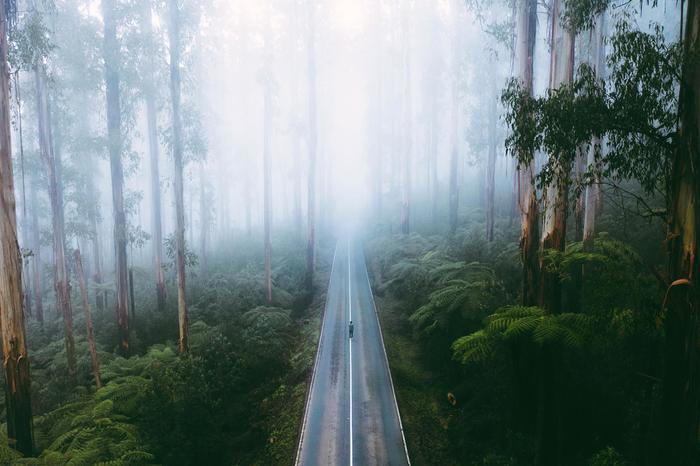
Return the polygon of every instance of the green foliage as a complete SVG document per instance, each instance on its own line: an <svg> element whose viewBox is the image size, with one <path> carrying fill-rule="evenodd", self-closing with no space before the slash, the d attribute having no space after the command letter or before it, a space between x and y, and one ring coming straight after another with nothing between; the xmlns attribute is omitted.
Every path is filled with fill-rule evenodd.
<svg viewBox="0 0 700 466"><path fill-rule="evenodd" d="M588 183L602 176L617 180L635 179L649 193L664 191L671 157L673 153L677 108L677 93L681 60L681 50L678 44L666 44L661 26L656 26L651 34L635 30L624 20L617 24L608 61L610 72L610 86L598 79L590 67L582 64L573 83L555 90L549 90L544 97L532 97L513 79L504 90L502 97L506 109L505 120L512 132L506 142L509 151L515 155L521 165L529 163L538 149L550 155L538 177L543 186L560 177L568 178L578 150L589 145L593 136L608 137L608 150L604 157L596 147L596 163L592 172L584 176Z"/></svg>
<svg viewBox="0 0 700 466"><path fill-rule="evenodd" d="M608 447L596 453L591 459L589 463L590 466L625 466L627 463L622 456L617 450L612 447Z"/></svg>
<svg viewBox="0 0 700 466"><path fill-rule="evenodd" d="M610 3L610 0L564 0L564 9L562 16L564 25L567 29L576 33L591 29L595 22L596 17L606 11Z"/></svg>
<svg viewBox="0 0 700 466"><path fill-rule="evenodd" d="M437 331L447 333L456 326L467 320L477 321L481 319L501 294L502 290L493 270L489 267L478 263L467 264L456 262L444 264L432 270L431 274L436 287L428 296L428 302L416 310L409 319L419 334L429 335Z"/></svg>
<svg viewBox="0 0 700 466"><path fill-rule="evenodd" d="M545 313L542 309L535 307L507 306L486 318L484 329L458 339L452 345L455 359L464 364L483 362L492 357L500 342L511 342L517 340L526 340L531 341L540 346L549 346L565 349L574 349L579 348L583 345L585 333L589 331L592 321L588 315L568 313L554 315Z"/></svg>

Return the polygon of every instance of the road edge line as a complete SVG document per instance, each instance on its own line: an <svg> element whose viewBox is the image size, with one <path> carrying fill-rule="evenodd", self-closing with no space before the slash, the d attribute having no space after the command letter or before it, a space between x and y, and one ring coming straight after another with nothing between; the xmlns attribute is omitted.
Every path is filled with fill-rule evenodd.
<svg viewBox="0 0 700 466"><path fill-rule="evenodd" d="M408 466L411 466L404 430L393 382L393 379L384 341L383 337L383 333L379 317L372 287L369 279L367 263L364 246L363 242L363 256L365 275L369 289L373 308L379 329L380 337L383 351L391 385L392 394L401 432L406 459L408 463Z"/></svg>
<svg viewBox="0 0 700 466"><path fill-rule="evenodd" d="M307 423L307 419L311 395L314 385L319 356L320 356L320 347L323 335L323 331L325 326L328 304L328 296L326 296L324 307L323 317L317 347L311 379L306 397L304 415L299 436L296 458L294 464L295 466L299 466L299 462L301 455L303 441L305 428ZM339 246L337 240L328 281L327 291L330 287L330 283L333 277L333 272L335 269L336 258Z"/></svg>

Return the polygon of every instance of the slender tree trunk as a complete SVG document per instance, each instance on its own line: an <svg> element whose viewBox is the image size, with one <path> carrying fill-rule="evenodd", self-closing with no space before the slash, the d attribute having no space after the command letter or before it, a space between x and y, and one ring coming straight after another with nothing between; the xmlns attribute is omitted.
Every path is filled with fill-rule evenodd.
<svg viewBox="0 0 700 466"><path fill-rule="evenodd" d="M32 258L32 273L33 277L32 281L34 298L33 300L34 304L35 317L37 321L43 324L44 316L42 287L43 283L42 276L41 245L39 220L38 211L38 204L36 196L36 186L32 184L30 193L31 211L31 240L33 257Z"/></svg>
<svg viewBox="0 0 700 466"><path fill-rule="evenodd" d="M401 229L402 234L407 235L410 231L411 203L411 194L412 186L411 171L413 144L413 128L411 76L411 39L409 22L410 20L410 4L405 4L405 8L403 21L404 53L403 63L404 83L403 97L405 110L404 117L404 124L402 164L402 196Z"/></svg>
<svg viewBox="0 0 700 466"><path fill-rule="evenodd" d="M555 176L551 183L546 189L544 222L541 243L541 250L542 256L540 260L541 280L540 285L541 289L540 304L551 313L559 313L561 304L561 284L558 276L553 273L549 273L544 265L544 253L548 250L565 251L567 207L569 186L567 181L570 167L557 166ZM554 89L570 84L573 78L574 46L574 34L564 28L560 18L561 9L563 5L560 0L555 0L553 6L552 34L553 44L550 68L550 88Z"/></svg>
<svg viewBox="0 0 700 466"><path fill-rule="evenodd" d="M535 169L534 154L522 154L521 158L533 160L525 166L519 166L517 175L518 207L520 214L521 224L520 248L523 273L522 301L524 306L532 306L537 303L539 294L539 264L538 260L539 230L537 192L535 184ZM519 65L519 78L524 88L531 94L533 90L533 68L537 21L537 7L536 0L519 0L517 16L517 53Z"/></svg>
<svg viewBox="0 0 700 466"><path fill-rule="evenodd" d="M128 355L130 350L128 299L128 269L126 248L127 244L127 233L123 191L124 187L122 159L120 84L119 70L120 66L119 45L117 38L117 24L114 0L102 0L102 4L104 20L104 46L108 141L109 147L112 189L112 197L114 221L114 238L117 292L116 314L119 333L119 350L124 355Z"/></svg>
<svg viewBox="0 0 700 466"><path fill-rule="evenodd" d="M264 96L263 149L263 176L264 198L264 235L265 277L266 295L268 304L272 302L272 284L271 263L272 257L271 234L272 212L271 168L272 132L272 95L271 56L272 50L270 28L268 23L268 28L265 34L265 72L263 87Z"/></svg>
<svg viewBox="0 0 700 466"><path fill-rule="evenodd" d="M33 452L33 429L32 425L30 363L25 342L24 313L22 307L21 258L17 234L17 226L10 135L10 111L8 50L7 35L8 19L6 15L5 2L0 2L0 327L5 373L5 402L8 438L11 446L29 457Z"/></svg>
<svg viewBox="0 0 700 466"><path fill-rule="evenodd" d="M461 52L456 38L459 29L458 18L459 16L456 11L453 16L454 18L453 42L452 46L451 95L451 112L450 116L451 132L449 175L449 199L448 212L450 233L454 234L458 228L459 220L459 202L460 198L459 173L460 169L459 152L459 104L458 79L460 72L460 62Z"/></svg>
<svg viewBox="0 0 700 466"><path fill-rule="evenodd" d="M91 311L87 287L81 258L80 249L74 250L76 271L81 293L83 308L85 314L87 338L93 372L95 379L96 386L98 389L102 387L99 361L97 353L92 320Z"/></svg>
<svg viewBox="0 0 700 466"><path fill-rule="evenodd" d="M98 227L98 198L93 181L89 179L87 188L90 199L94 201L93 205L89 208L88 217L93 236L91 240L92 246L92 251L94 267L93 280L99 288L103 283L102 256L100 242L100 233ZM98 289L95 293L95 300L98 311L102 311L105 307L106 303L106 296L104 291Z"/></svg>
<svg viewBox="0 0 700 466"><path fill-rule="evenodd" d="M496 147L497 111L497 95L495 85L493 86L493 94L490 99L491 103L489 116L488 143L488 155L486 171L486 238L489 243L494 241L495 211L495 177L496 159L497 151Z"/></svg>
<svg viewBox="0 0 700 466"><path fill-rule="evenodd" d="M182 354L189 352L188 316L185 290L186 283L185 270L185 235L183 185L183 156L182 139L181 102L180 51L180 15L177 0L169 0L170 24L170 67L172 110L174 176L174 192L176 208L176 254L178 297L179 341L179 349Z"/></svg>
<svg viewBox="0 0 700 466"><path fill-rule="evenodd" d="M207 246L209 227L209 209L207 195L207 179L204 162L200 163L200 247L200 272L202 279L206 279L208 271L207 250Z"/></svg>
<svg viewBox="0 0 700 466"><path fill-rule="evenodd" d="M64 336L69 375L75 376L76 368L69 280L65 254L65 238L63 205L60 194L61 188L59 184L57 172L60 161L57 161L54 152L48 97L45 80L37 66L34 71L35 77L40 155L45 164L48 183L48 189L51 206L53 235L54 269L54 282L57 310L62 317L64 324Z"/></svg>
<svg viewBox="0 0 700 466"><path fill-rule="evenodd" d="M165 307L166 295L165 274L163 268L162 246L163 242L162 227L162 208L160 182L159 149L157 118L157 111L155 99L155 73L153 63L155 59L152 28L152 9L151 0L143 1L143 17L142 22L147 44L148 55L146 75L144 82L144 95L146 106L147 125L151 181L153 238L153 259L155 275L158 311L162 311Z"/></svg>
<svg viewBox="0 0 700 466"><path fill-rule="evenodd" d="M597 214L597 199L600 194L600 187L599 183L595 182L586 187L585 194L585 202L583 228L583 245L584 251L591 251L593 248L593 243L595 232L595 225ZM605 70L605 39L606 22L605 13L602 13L597 19L594 31L594 41L591 45L592 54L590 62L595 68L596 75L600 78L604 78ZM594 168L596 151L602 151L602 142L600 137L595 136L592 141L587 156L586 166L588 172Z"/></svg>
<svg viewBox="0 0 700 466"><path fill-rule="evenodd" d="M307 211L307 234L308 232L306 259L306 286L308 291L312 293L316 258L316 187L317 155L317 96L316 73L316 25L315 0L308 0L308 64L308 147L309 153Z"/></svg>
<svg viewBox="0 0 700 466"><path fill-rule="evenodd" d="M693 451L697 451L700 402L700 358L698 347L700 300L698 288L694 282L700 271L697 259L700 215L700 123L700 62L696 59L700 51L700 0L688 0L684 42L684 60L680 92L678 144L672 167L669 230L667 239L669 254L669 276L672 281L666 295L664 328L666 333L665 354L666 363L660 424L659 454L656 463L672 466L691 464Z"/></svg>

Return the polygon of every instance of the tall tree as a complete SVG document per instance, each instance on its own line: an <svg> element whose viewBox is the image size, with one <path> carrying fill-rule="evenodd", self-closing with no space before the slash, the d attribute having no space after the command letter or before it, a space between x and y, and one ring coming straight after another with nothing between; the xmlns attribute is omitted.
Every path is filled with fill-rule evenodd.
<svg viewBox="0 0 700 466"><path fill-rule="evenodd" d="M486 236L488 242L493 242L494 238L495 210L495 179L496 157L497 153L496 144L497 121L498 117L496 88L495 81L492 84L492 94L489 99L490 103L489 107L488 126L488 153L486 171L486 184L485 188L486 210Z"/></svg>
<svg viewBox="0 0 700 466"><path fill-rule="evenodd" d="M151 187L153 224L152 239L158 310L162 311L165 305L166 297L165 275L163 267L163 257L162 246L163 242L162 229L162 206L161 197L159 159L159 149L157 119L155 76L155 65L156 59L155 46L152 28L152 7L151 0L143 1L142 24L147 57L145 61L145 76L143 81L147 120L151 182Z"/></svg>
<svg viewBox="0 0 700 466"><path fill-rule="evenodd" d="M450 119L451 131L449 173L449 201L448 205L449 219L449 227L452 234L456 232L458 226L459 216L459 173L460 169L459 156L459 98L458 94L460 69L459 46L457 39L457 33L459 29L459 11L457 6L461 2L453 2L455 10L453 14L453 41L451 53L452 64L451 77L451 102Z"/></svg>
<svg viewBox="0 0 700 466"><path fill-rule="evenodd" d="M591 251L593 247L593 242L595 231L595 224L597 215L598 201L600 194L600 184L593 180L586 188L584 196L583 243L583 247L585 251ZM595 27L592 33L592 38L590 46L590 63L599 79L604 79L605 69L605 42L606 14L603 12L597 16ZM591 172L594 168L596 157L596 152L602 150L602 141L600 135L595 135L592 139L590 147L588 151L586 164L587 168L586 172Z"/></svg>
<svg viewBox="0 0 700 466"><path fill-rule="evenodd" d="M176 230L175 234L178 299L179 345L179 351L183 354L189 352L189 339L188 316L185 289L186 284L185 269L185 231L184 208L183 179L183 139L181 109L180 43L180 12L177 0L169 0L169 7L170 25L169 29L170 49L170 74L172 114L172 144L174 167L174 192L176 211Z"/></svg>
<svg viewBox="0 0 700 466"><path fill-rule="evenodd" d="M271 72L272 50L270 25L269 20L265 31L263 83L263 110L264 114L263 131L263 174L264 208L263 214L264 228L265 281L267 302L272 303L272 285L271 262L272 257L271 234L272 210L271 173L272 115L272 79Z"/></svg>
<svg viewBox="0 0 700 466"><path fill-rule="evenodd" d="M117 37L117 21L115 5L115 0L102 0L102 6L104 22L104 50L108 143L110 162L112 189L112 198L114 222L114 242L116 262L117 304L116 312L119 334L119 349L122 354L128 355L130 349L128 299L127 233L126 215L124 201L124 176L122 162L121 106L120 97L120 64L119 43Z"/></svg>
<svg viewBox="0 0 700 466"><path fill-rule="evenodd" d="M93 373L98 390L102 385L99 362L96 346L92 321L91 310L81 256L79 249L75 249L74 253L75 259L75 266L81 294L83 309L85 314L86 332Z"/></svg>
<svg viewBox="0 0 700 466"><path fill-rule="evenodd" d="M37 189L33 179L30 187L31 219L32 271L32 283L33 287L32 291L34 296L33 302L34 306L35 318L42 324L44 319L43 312L43 290L41 250L41 234L40 230L37 194Z"/></svg>
<svg viewBox="0 0 700 466"><path fill-rule="evenodd" d="M545 206L543 228L540 245L541 249L540 268L540 305L552 313L559 313L561 304L561 287L560 280L556 273L548 272L544 264L545 256L544 252L551 250L563 251L565 247L567 211L569 184L569 173L570 167L565 163L555 162L553 178L546 188L545 197ZM552 46L550 66L550 78L549 89L554 90L572 83L574 66L574 54L575 36L574 31L566 27L562 14L564 5L562 0L554 0L552 7L552 23L551 30ZM559 154L552 154L556 161L560 160Z"/></svg>
<svg viewBox="0 0 700 466"><path fill-rule="evenodd" d="M37 63L34 68L38 125L39 152L45 165L51 209L53 236L54 274L54 284L57 309L62 317L64 325L64 336L69 375L74 376L76 372L76 363L73 332L71 296L66 254L65 249L66 238L65 233L64 208L61 192L62 188L59 177L60 159L55 156L49 98L46 83L45 71L41 65Z"/></svg>
<svg viewBox="0 0 700 466"><path fill-rule="evenodd" d="M669 275L671 283L666 295L664 328L666 335L665 374L663 390L663 407L661 411L659 453L656 463L673 466L689 464L692 450L697 448L698 436L698 421L700 414L700 363L698 346L700 327L700 291L694 282L700 273L697 257L699 237L700 205L700 73L700 0L689 0L687 4L687 17L684 31L683 48L684 56L680 87L678 141L672 164L669 215L669 229L667 238L669 255Z"/></svg>
<svg viewBox="0 0 700 466"><path fill-rule="evenodd" d="M307 228L306 277L307 290L312 292L316 257L316 188L317 154L318 137L317 132L317 95L316 72L316 5L315 0L307 0L308 16L307 70L308 78L308 146L309 154L307 200Z"/></svg>
<svg viewBox="0 0 700 466"><path fill-rule="evenodd" d="M410 29L411 7L409 2L404 5L402 26L403 28L403 86L403 98L404 112L403 116L404 120L403 125L402 143L401 147L403 152L401 160L402 174L402 180L401 185L402 189L401 210L401 233L408 234L410 230L411 200L411 190L412 186L411 173L413 143L413 133L412 129L413 117L412 113L411 70L411 40Z"/></svg>
<svg viewBox="0 0 700 466"><path fill-rule="evenodd" d="M535 184L535 163L533 154L519 154L518 159L531 161L525 166L518 166L518 204L521 220L520 249L523 272L522 300L524 306L531 306L537 303L539 292L539 273L538 252L539 230L537 192ZM516 46L518 61L518 77L525 91L531 96L533 91L533 68L537 21L537 0L519 0L517 6L517 42Z"/></svg>
<svg viewBox="0 0 700 466"><path fill-rule="evenodd" d="M21 258L18 240L11 148L11 135L8 50L8 16L7 5L14 2L0 2L0 331L2 335L3 365L5 369L5 400L8 438L11 446L27 456L33 453L33 433L31 403L30 361L27 353L22 298Z"/></svg>

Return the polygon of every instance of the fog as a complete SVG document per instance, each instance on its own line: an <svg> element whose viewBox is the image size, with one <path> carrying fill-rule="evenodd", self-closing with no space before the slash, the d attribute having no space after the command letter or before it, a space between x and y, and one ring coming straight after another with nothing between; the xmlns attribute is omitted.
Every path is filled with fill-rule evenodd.
<svg viewBox="0 0 700 466"><path fill-rule="evenodd" d="M698 419L698 339L697 263L699 206L698 127L700 1L652 0L3 0L0 4L0 332L7 390L0 406L0 457L4 463L35 456L27 464L290 464L396 464L496 464L580 465L699 464Z"/></svg>

